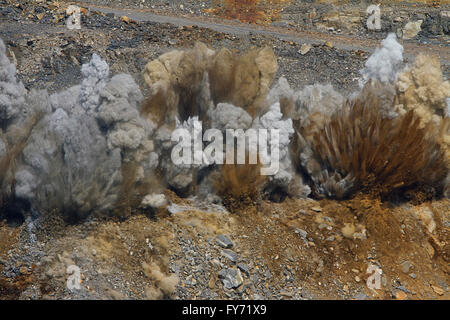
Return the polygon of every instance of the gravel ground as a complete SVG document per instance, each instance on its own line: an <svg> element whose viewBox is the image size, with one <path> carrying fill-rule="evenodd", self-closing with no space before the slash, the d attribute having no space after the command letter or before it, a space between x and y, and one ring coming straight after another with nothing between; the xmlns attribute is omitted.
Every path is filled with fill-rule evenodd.
<svg viewBox="0 0 450 320"><path fill-rule="evenodd" d="M0 4L0 14L5 20L0 29L0 35L8 44L19 72L19 76L27 87L36 85L53 91L79 82L80 73L79 66L88 60L94 52L100 54L110 64L112 72L126 72L134 75L139 83L141 71L146 62L171 49L189 47L197 40L202 41L215 48L226 47L244 51L251 47L271 46L279 58L279 74L287 77L292 87L299 88L308 84L319 83L331 83L341 91L350 92L356 88L359 72L370 51L333 48L325 46L323 42L304 39L307 43L313 43L313 49L304 56L299 53L302 43L298 38L296 41L284 40L265 34L230 34L195 26L175 27L171 24L150 22L128 23L121 21L120 16L100 14L89 10L82 16L82 31L65 29L65 13L63 7L52 6L51 2L38 4L26 1L22 4L10 5L4 0ZM444 75L449 76L449 64L444 66Z"/></svg>
<svg viewBox="0 0 450 320"><path fill-rule="evenodd" d="M384 39L389 32L396 32L401 29L410 21L423 20L422 30L414 40L423 43L448 43L448 37L450 33L450 19L448 15L442 16L441 12L450 10L450 4L442 4L438 9L419 3L410 3L399 1L380 1L382 29L378 32L371 32L367 30L366 23L368 15L366 11L369 4L357 2L346 3L338 5L321 1L290 0L280 6L281 11L270 21L273 25L296 30L318 30L332 34L347 33L373 39ZM174 15L186 15L204 17L214 16L221 13L220 9L225 1L192 1L120 0L86 0L77 2L113 7L149 9L163 14ZM271 5L265 4L263 0L258 8L267 12ZM224 17L233 20L234 17ZM217 9L213 11L207 9Z"/></svg>
<svg viewBox="0 0 450 320"><path fill-rule="evenodd" d="M7 20L0 28L0 36L8 45L18 70L18 75L27 88L35 87L46 88L53 91L78 83L80 79L80 66L91 58L92 53L99 53L108 63L113 73L124 72L132 74L139 83L141 83L140 72L148 61L171 49L191 47L197 41L202 41L215 48L228 47L242 52L252 47L272 46L279 59L279 71L277 76L284 75L293 87L299 88L305 85L318 82L329 83L344 91L354 90L357 85L358 72L362 67L369 53L355 52L326 47L323 43L316 44L308 54L300 55L301 44L282 40L263 35L247 35L239 36L221 33L206 28L194 27L175 27L170 24L162 24L147 22L129 24L121 21L120 17L110 16L89 12L81 17L83 28L79 31L66 30L63 19L56 23L52 23L52 17L57 14L49 12L40 21L33 15L25 19L18 8L4 16ZM329 73L332 67L333 73Z"/></svg>
<svg viewBox="0 0 450 320"><path fill-rule="evenodd" d="M206 15L205 9L213 7L213 0L206 1L190 0L173 0L169 1L147 0L89 0L85 1L78 1L81 3L86 3L100 5L123 8L143 8L154 9L158 11L177 15L188 14L195 15L199 16Z"/></svg>

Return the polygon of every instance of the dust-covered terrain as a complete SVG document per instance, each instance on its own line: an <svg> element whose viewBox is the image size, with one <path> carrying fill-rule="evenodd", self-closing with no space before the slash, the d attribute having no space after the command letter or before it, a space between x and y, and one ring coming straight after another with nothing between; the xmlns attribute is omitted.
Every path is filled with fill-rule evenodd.
<svg viewBox="0 0 450 320"><path fill-rule="evenodd" d="M427 4L382 2L382 29L376 32L366 29L366 4L276 0L274 6L236 7L232 1L20 1L0 0L0 184L0 299L449 299L450 158L449 5L444 1ZM195 130L195 120L202 120L205 129L276 129L280 131L280 170L273 176L259 176L261 153L256 165L173 164L171 134L178 129ZM67 28L69 4L81 6L81 30Z"/></svg>

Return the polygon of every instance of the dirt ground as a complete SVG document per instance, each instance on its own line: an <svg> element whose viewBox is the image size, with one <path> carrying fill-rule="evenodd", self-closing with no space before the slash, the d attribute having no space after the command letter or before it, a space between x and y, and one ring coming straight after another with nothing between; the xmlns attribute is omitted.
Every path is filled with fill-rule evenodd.
<svg viewBox="0 0 450 320"><path fill-rule="evenodd" d="M125 221L98 219L75 225L66 225L57 219L41 222L40 229L35 231L36 242L30 243L26 224L19 227L12 227L2 224L0 229L1 245L0 257L3 264L0 293L3 299L150 299L157 298L186 299L435 299L448 299L449 224L450 200L426 202L420 205L383 203L362 197L347 201L315 200L298 200L290 199L278 204L264 201L235 214L226 213L213 208L203 208L199 201L180 199L172 194L172 200L178 207L177 213L150 218L143 214L136 215ZM235 291L224 288L218 274L222 269L241 269L242 283ZM71 264L81 269L81 290L67 290L66 283L69 276L66 271ZM237 259L233 263L216 242L217 235L226 235L232 240ZM382 272L379 289L369 289L370 265L377 266ZM39 249L40 255L26 262L33 249ZM166 289L169 277L177 274L172 288Z"/></svg>

